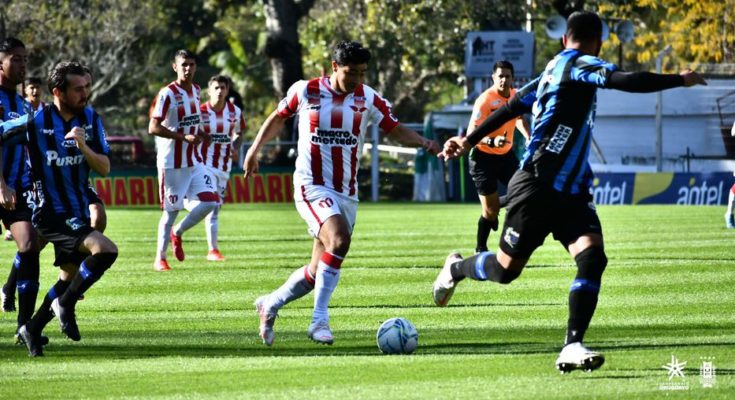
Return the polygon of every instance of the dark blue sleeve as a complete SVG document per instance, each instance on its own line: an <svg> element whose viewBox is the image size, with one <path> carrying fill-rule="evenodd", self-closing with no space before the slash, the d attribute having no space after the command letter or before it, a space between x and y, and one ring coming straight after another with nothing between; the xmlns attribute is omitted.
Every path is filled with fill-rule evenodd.
<svg viewBox="0 0 735 400"><path fill-rule="evenodd" d="M28 142L28 137L27 133L29 116L27 114L18 118L3 122L0 126L0 146L9 146Z"/></svg>
<svg viewBox="0 0 735 400"><path fill-rule="evenodd" d="M513 99L511 99L511 102L516 103L516 102L521 103L516 105L510 105L513 107L519 107L518 110L525 114L531 111L533 105L537 99L537 90L541 77L539 76L525 85L517 91Z"/></svg>
<svg viewBox="0 0 735 400"><path fill-rule="evenodd" d="M587 55L578 57L571 69L570 74L572 80L587 83L599 87L605 87L612 72L619 70L619 68L614 64L608 62L596 57Z"/></svg>
<svg viewBox="0 0 735 400"><path fill-rule="evenodd" d="M95 133L90 144L90 146L96 153L100 154L109 155L109 146L106 140L106 135L102 121L101 117L95 112L93 119L93 132Z"/></svg>

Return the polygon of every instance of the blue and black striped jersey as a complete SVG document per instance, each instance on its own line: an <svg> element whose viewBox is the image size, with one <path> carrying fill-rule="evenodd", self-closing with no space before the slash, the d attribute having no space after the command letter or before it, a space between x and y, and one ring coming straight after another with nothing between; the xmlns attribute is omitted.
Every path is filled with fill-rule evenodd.
<svg viewBox="0 0 735 400"><path fill-rule="evenodd" d="M615 65L593 56L583 54L575 49L565 49L547 64L545 71L537 78L519 90L517 95L525 107L533 112L532 136L521 162L521 168L552 185L556 191L575 194L587 192L591 186L593 176L588 160L596 109L596 88L605 87L610 74L619 69Z"/></svg>
<svg viewBox="0 0 735 400"><path fill-rule="evenodd" d="M20 191L31 188L31 179L24 145L18 144L19 145L4 146L2 155L3 159L3 176L7 185L15 190ZM9 121L20 117L26 114L30 106L17 92L8 90L0 86L0 114L3 121Z"/></svg>
<svg viewBox="0 0 735 400"><path fill-rule="evenodd" d="M30 120L27 116L11 121L3 123L0 132L25 132L14 137L27 145L31 169L31 173L39 199L39 206L35 211L52 210L56 213L89 219L89 201L87 191L90 168L86 160L73 139L64 139L65 135L74 127L81 127L85 130L87 146L98 154L110 154L101 118L91 107L85 107L84 112L68 121L62 118L55 105L49 105L40 110Z"/></svg>

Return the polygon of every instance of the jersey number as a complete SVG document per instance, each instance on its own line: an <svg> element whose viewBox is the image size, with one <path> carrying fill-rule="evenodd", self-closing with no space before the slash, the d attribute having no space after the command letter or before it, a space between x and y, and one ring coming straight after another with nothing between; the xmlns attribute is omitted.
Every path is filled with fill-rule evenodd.
<svg viewBox="0 0 735 400"><path fill-rule="evenodd" d="M323 198L325 199L321 199L318 203L319 206L323 208L330 208L333 206L334 202L331 198Z"/></svg>

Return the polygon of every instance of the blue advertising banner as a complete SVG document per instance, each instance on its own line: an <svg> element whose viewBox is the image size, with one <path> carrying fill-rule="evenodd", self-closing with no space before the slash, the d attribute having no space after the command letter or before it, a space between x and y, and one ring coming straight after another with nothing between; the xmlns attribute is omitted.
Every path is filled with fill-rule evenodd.
<svg viewBox="0 0 735 400"><path fill-rule="evenodd" d="M625 204L667 204L690 205L726 205L729 191L735 181L732 173L722 172L714 173L600 173L595 176L592 189L595 203L600 204L620 205Z"/></svg>

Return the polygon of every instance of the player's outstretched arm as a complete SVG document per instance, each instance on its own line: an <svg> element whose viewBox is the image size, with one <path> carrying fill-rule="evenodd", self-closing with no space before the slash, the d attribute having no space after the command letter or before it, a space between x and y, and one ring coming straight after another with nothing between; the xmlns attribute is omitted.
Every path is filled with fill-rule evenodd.
<svg viewBox="0 0 735 400"><path fill-rule="evenodd" d="M422 148L435 155L439 153L440 148L437 142L423 137L415 131L406 127L402 124L398 123L388 134L404 146Z"/></svg>
<svg viewBox="0 0 735 400"><path fill-rule="evenodd" d="M264 122L245 156L243 163L244 176L246 178L258 172L259 168L259 164L257 158L263 146L277 136L284 128L286 119L278 115L277 111L273 111Z"/></svg>
<svg viewBox="0 0 735 400"><path fill-rule="evenodd" d="M647 93L660 91L678 87L688 87L696 85L708 85L702 76L690 70L686 70L679 74L660 74L647 72L643 71L639 72L631 72L615 71L611 73L605 87L635 93Z"/></svg>

